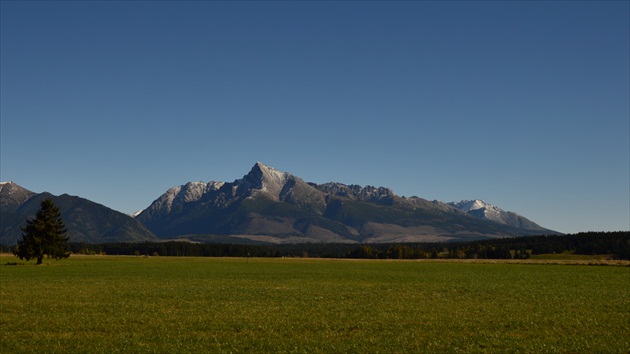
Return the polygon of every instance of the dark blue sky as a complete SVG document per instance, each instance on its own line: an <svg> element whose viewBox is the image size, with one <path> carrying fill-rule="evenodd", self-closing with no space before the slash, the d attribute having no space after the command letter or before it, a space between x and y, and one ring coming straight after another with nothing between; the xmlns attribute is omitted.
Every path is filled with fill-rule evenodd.
<svg viewBox="0 0 630 354"><path fill-rule="evenodd" d="M1 7L1 161L0 180L11 180L31 190L78 195L127 213L144 208L168 188L191 181L232 181L245 175L257 160L316 183L333 181L391 187L397 194L449 201L478 198L529 217L543 226L565 232L630 229L629 52L630 11L628 2L47 2L2 2Z"/></svg>

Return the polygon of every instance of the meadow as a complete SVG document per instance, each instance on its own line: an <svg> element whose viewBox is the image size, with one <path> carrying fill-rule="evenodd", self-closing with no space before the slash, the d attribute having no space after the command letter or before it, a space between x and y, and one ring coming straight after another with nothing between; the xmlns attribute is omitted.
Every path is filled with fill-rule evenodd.
<svg viewBox="0 0 630 354"><path fill-rule="evenodd" d="M0 256L0 353L52 353L87 352L162 353L210 352L329 353L454 352L559 353L630 353L630 268L626 266L601 266L495 262L409 261L242 258L144 257L120 256L75 256L59 261L44 260L49 265L35 266L8 255Z"/></svg>

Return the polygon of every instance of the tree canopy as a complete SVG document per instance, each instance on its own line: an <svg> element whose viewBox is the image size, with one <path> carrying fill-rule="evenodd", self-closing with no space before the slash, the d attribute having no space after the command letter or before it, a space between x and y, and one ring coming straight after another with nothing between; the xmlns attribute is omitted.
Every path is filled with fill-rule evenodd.
<svg viewBox="0 0 630 354"><path fill-rule="evenodd" d="M66 236L67 230L62 220L60 208L56 206L51 199L46 199L41 202L41 207L33 220L27 220L25 225L22 229L22 239L18 241L18 245L14 252L15 255L21 259L37 259L37 264L42 264L44 255L56 259L66 258L70 255L67 249L67 242L69 238Z"/></svg>

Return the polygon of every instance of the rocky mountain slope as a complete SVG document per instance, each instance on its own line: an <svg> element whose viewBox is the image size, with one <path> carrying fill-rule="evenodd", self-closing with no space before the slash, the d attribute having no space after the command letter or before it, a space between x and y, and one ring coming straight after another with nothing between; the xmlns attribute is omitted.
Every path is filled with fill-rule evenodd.
<svg viewBox="0 0 630 354"><path fill-rule="evenodd" d="M382 187L347 185L339 183L313 184L289 173L283 172L257 162L248 174L233 182L193 182L170 189L135 218L161 238L185 237L200 240L208 240L264 242L416 242L464 240L550 233L555 233L513 213L502 218L486 216L482 217L460 206L415 197L409 198L397 196L392 190Z"/></svg>
<svg viewBox="0 0 630 354"><path fill-rule="evenodd" d="M0 210L7 212L14 212L25 202L30 198L37 194L24 188L12 182L0 182Z"/></svg>
<svg viewBox="0 0 630 354"><path fill-rule="evenodd" d="M489 220L522 229L544 232L549 231L538 225L532 221L516 213L504 210L481 200L463 200L459 202L452 202L448 204L482 220Z"/></svg>
<svg viewBox="0 0 630 354"><path fill-rule="evenodd" d="M129 216L83 198L67 195L55 196L49 193L34 193L12 182L0 183L0 244L15 244L21 237L22 233L21 229L27 219L32 219L39 209L41 200L49 198L61 209L61 215L68 230L68 234L71 242L101 243L106 242L130 242L150 240L157 240L156 236L138 221Z"/></svg>

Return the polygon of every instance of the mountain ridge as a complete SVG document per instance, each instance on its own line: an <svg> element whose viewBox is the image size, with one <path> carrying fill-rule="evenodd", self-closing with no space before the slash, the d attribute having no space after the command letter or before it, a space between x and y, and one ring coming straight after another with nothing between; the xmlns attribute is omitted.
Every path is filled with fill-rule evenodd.
<svg viewBox="0 0 630 354"><path fill-rule="evenodd" d="M274 237L277 242L294 242L296 238L303 242L359 242L412 242L456 240L467 238L485 238L526 235L557 232L541 227L516 213L504 218L491 218L476 214L447 203L436 201L431 202L418 197L400 197L388 188L331 182L320 184L307 182L294 175L257 162L245 176L232 182L211 182L215 187L207 190L196 200L175 205L174 201L180 197L164 198L171 190L181 194L189 193L190 183L171 188L136 217L159 237L166 238L187 235L218 235L252 239L256 236Z"/></svg>
<svg viewBox="0 0 630 354"><path fill-rule="evenodd" d="M477 239L559 233L542 227L518 214L506 211L477 199L446 203L437 200L431 201L416 196L410 197L399 196L389 188L331 182L319 184L308 182L294 175L257 162L243 177L232 182L190 182L170 188L146 208L131 215L123 214L83 198L66 195L54 196L48 193L33 193L12 182L0 182L0 209L2 216L0 227L0 243L15 243L20 236L20 227L27 218L35 214L39 200L47 196L62 207L62 217L66 220L72 241L93 243L106 242L128 242L167 239L186 239L204 242L302 243L307 242L345 243L463 241Z"/></svg>

